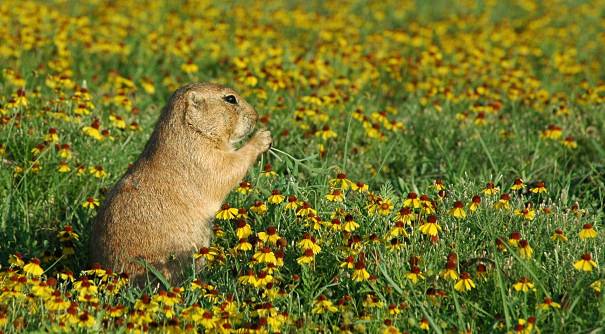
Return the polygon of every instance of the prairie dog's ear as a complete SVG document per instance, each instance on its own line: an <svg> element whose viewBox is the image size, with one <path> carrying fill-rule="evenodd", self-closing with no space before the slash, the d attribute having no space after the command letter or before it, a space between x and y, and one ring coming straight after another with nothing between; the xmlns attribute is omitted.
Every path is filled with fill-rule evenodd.
<svg viewBox="0 0 605 334"><path fill-rule="evenodd" d="M188 90L185 95L187 100L188 105L199 106L199 105L204 103L206 101L205 100L201 93L195 90Z"/></svg>
<svg viewBox="0 0 605 334"><path fill-rule="evenodd" d="M209 111L209 106L204 96L199 91L191 90L185 93L186 105L184 115L184 120L187 125L191 126L194 130L202 135L213 138L218 135L217 130L220 129L221 123L215 112Z"/></svg>

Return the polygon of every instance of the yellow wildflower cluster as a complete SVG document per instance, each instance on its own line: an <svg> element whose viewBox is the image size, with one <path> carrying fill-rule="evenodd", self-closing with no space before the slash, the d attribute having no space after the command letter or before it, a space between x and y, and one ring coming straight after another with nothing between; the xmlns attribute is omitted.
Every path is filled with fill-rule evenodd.
<svg viewBox="0 0 605 334"><path fill-rule="evenodd" d="M437 2L411 1L266 2L140 1L49 2L24 0L0 2L0 240L0 333L29 331L58 332L82 331L252 333L279 332L506 332L571 332L591 325L602 306L604 239L602 216L604 65L603 1L534 0ZM259 112L258 126L271 129L274 145L214 215L212 245L191 250L190 277L178 286L167 286L150 270L148 287L142 291L128 284L128 275L86 263L89 226L111 187L141 151L166 99L177 87L192 81L214 81L236 88Z"/></svg>

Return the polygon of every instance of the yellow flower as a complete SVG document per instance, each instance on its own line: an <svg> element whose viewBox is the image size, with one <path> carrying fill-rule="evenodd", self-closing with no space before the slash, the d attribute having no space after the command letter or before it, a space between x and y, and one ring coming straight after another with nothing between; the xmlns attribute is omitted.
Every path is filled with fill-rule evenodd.
<svg viewBox="0 0 605 334"><path fill-rule="evenodd" d="M368 192L369 190L369 186L366 184L362 182L356 182L358 183L353 183L351 184L351 188L353 191L362 192Z"/></svg>
<svg viewBox="0 0 605 334"><path fill-rule="evenodd" d="M500 190L497 186L496 188L495 185L491 182L489 182L483 190L483 192L484 194L489 196L498 194Z"/></svg>
<svg viewBox="0 0 605 334"><path fill-rule="evenodd" d="M419 280L424 279L424 277L419 267L415 266L413 266L409 272L405 274L405 277L409 280L414 284L416 284Z"/></svg>
<svg viewBox="0 0 605 334"><path fill-rule="evenodd" d="M252 231L251 226L247 223L245 219L239 219L237 222L236 227L236 231L235 231L238 238L239 239L245 239L249 237L252 233Z"/></svg>
<svg viewBox="0 0 605 334"><path fill-rule="evenodd" d="M404 222L400 221L396 221L394 224L396 225L389 231L388 236L392 238L398 237L399 236L408 237L408 234L406 230Z"/></svg>
<svg viewBox="0 0 605 334"><path fill-rule="evenodd" d="M76 174L79 176L84 175L84 174L86 170L85 166L80 164L76 168Z"/></svg>
<svg viewBox="0 0 605 334"><path fill-rule="evenodd" d="M340 267L342 268L353 269L355 266L354 256L348 256L345 260L340 263Z"/></svg>
<svg viewBox="0 0 605 334"><path fill-rule="evenodd" d="M353 280L359 282L367 280L371 277L369 273L366 269L365 263L363 260L359 260L359 261L355 263L354 271L352 277Z"/></svg>
<svg viewBox="0 0 605 334"><path fill-rule="evenodd" d="M203 326L206 331L209 331L216 328L218 325L218 318L216 318L212 312L208 311L204 311L201 318L198 322Z"/></svg>
<svg viewBox="0 0 605 334"><path fill-rule="evenodd" d="M426 222L419 227L420 232L426 235L432 236L437 236L440 231L441 231L441 227L436 223L437 217L432 215L428 217Z"/></svg>
<svg viewBox="0 0 605 334"><path fill-rule="evenodd" d="M220 210L216 213L215 217L220 220L230 220L236 217L238 213L238 209L236 208L232 208L226 203L222 205Z"/></svg>
<svg viewBox="0 0 605 334"><path fill-rule="evenodd" d="M199 69L197 65L191 60L188 61L188 62L181 65L181 70L184 72L189 74L198 72Z"/></svg>
<svg viewBox="0 0 605 334"><path fill-rule="evenodd" d="M80 105L79 103L75 109L74 108L74 113L77 115L87 115L91 113L88 106L86 104L82 103ZM91 129L90 128L89 130L87 126L85 131L83 128L83 132L84 130L86 134L87 131L96 131ZM98 132L98 129L95 130Z"/></svg>
<svg viewBox="0 0 605 334"><path fill-rule="evenodd" d="M45 281L37 281L32 285L31 290L32 294L42 299L46 300L50 298L55 290L54 290L52 286L48 285Z"/></svg>
<svg viewBox="0 0 605 334"><path fill-rule="evenodd" d="M261 173L262 176L267 177L273 177L277 176L277 174L274 170L273 172L272 165L269 163L268 163L263 167L263 171Z"/></svg>
<svg viewBox="0 0 605 334"><path fill-rule="evenodd" d="M258 215L264 215L268 210L267 206L266 205L263 201L255 201L254 205L250 207L250 210Z"/></svg>
<svg viewBox="0 0 605 334"><path fill-rule="evenodd" d="M79 240L79 235L73 231L73 230L72 226L68 225L67 225L62 229L64 230L57 232L57 236L59 239L59 241L64 242L72 240Z"/></svg>
<svg viewBox="0 0 605 334"><path fill-rule="evenodd" d="M523 277L520 279L514 285L513 283L513 288L517 291L521 291L525 293L526 293L530 290L534 290L534 285L527 277Z"/></svg>
<svg viewBox="0 0 605 334"><path fill-rule="evenodd" d="M583 240L591 238L595 238L597 237L597 233L592 224L585 224L584 223L583 228L579 233L579 237Z"/></svg>
<svg viewBox="0 0 605 334"><path fill-rule="evenodd" d="M466 213L464 209L464 205L461 201L457 201L454 203L454 207L450 210L450 214L454 217L457 218L462 219L466 218Z"/></svg>
<svg viewBox="0 0 605 334"><path fill-rule="evenodd" d="M562 135L562 128L556 125L552 124L545 129L545 130L541 132L540 137L546 139L550 139L555 140L559 139Z"/></svg>
<svg viewBox="0 0 605 334"><path fill-rule="evenodd" d="M91 315L87 312L82 312L78 317L78 321L77 323L79 328L92 328L96 323L96 319Z"/></svg>
<svg viewBox="0 0 605 334"><path fill-rule="evenodd" d="M366 297L363 302L363 306L369 309L371 309L375 308L380 309L384 307L384 302L380 300L377 296L372 293L370 293L366 295Z"/></svg>
<svg viewBox="0 0 605 334"><path fill-rule="evenodd" d="M390 319L388 319L383 322L385 323L383 328L381 331L382 334L399 334L401 333L399 329L393 325Z"/></svg>
<svg viewBox="0 0 605 334"><path fill-rule="evenodd" d="M37 161L36 161L34 162L33 162L30 168L31 171L35 173L39 172L42 168L41 164Z"/></svg>
<svg viewBox="0 0 605 334"><path fill-rule="evenodd" d="M301 207L296 210L296 215L300 217L307 217L311 214L316 215L316 210L312 208L310 204L307 202L303 202Z"/></svg>
<svg viewBox="0 0 605 334"><path fill-rule="evenodd" d="M409 207L404 207L398 211L395 217L396 221L400 221L404 223L405 224L409 224L413 221L415 220L415 215L411 208L407 208Z"/></svg>
<svg viewBox="0 0 605 334"><path fill-rule="evenodd" d="M539 309L545 311L551 309L557 309L561 307L561 305L560 304L555 302L549 297L545 297L542 304L537 305L538 310Z"/></svg>
<svg viewBox="0 0 605 334"><path fill-rule="evenodd" d="M83 275L89 276L93 275L97 277L102 278L102 280L107 280L108 276L107 275L107 271L102 268L100 264L96 263L94 264L93 264L89 270L85 270L80 273Z"/></svg>
<svg viewBox="0 0 605 334"><path fill-rule="evenodd" d="M309 249L304 249L303 254L303 255L297 258L297 263L301 265L313 263L315 259L315 255L312 249L308 248Z"/></svg>
<svg viewBox="0 0 605 334"><path fill-rule="evenodd" d="M333 189L332 192L326 195L325 194L325 198L329 201L334 202L343 202L344 200L344 194L341 190L337 189Z"/></svg>
<svg viewBox="0 0 605 334"><path fill-rule="evenodd" d="M44 272L44 271L40 265L40 260L36 258L32 258L28 264L27 264L23 267L23 271L28 275L32 276L37 277L41 276Z"/></svg>
<svg viewBox="0 0 605 334"><path fill-rule="evenodd" d="M530 221L534 219L535 217L535 210L534 210L530 208L526 208L522 210L517 209L513 211L516 216L518 216L522 217L526 220Z"/></svg>
<svg viewBox="0 0 605 334"><path fill-rule="evenodd" d="M277 260L274 253L273 253L269 247L264 247L260 249L253 255L253 259L260 263L269 263L275 265L276 265L277 261Z"/></svg>
<svg viewBox="0 0 605 334"><path fill-rule="evenodd" d="M25 262L23 260L23 255L19 253L15 253L10 255L8 260L11 267L15 267L20 268L24 266L25 264Z"/></svg>
<svg viewBox="0 0 605 334"><path fill-rule="evenodd" d="M329 184L331 187L340 189L343 191L345 191L354 186L353 182L348 179L347 178L346 174L342 173L338 173L336 177L337 178L329 180Z"/></svg>
<svg viewBox="0 0 605 334"><path fill-rule="evenodd" d="M58 312L66 310L70 305L71 303L60 296L60 292L57 296L53 294L53 297L46 300L45 305L46 307L49 311Z"/></svg>
<svg viewBox="0 0 605 334"><path fill-rule="evenodd" d="M17 90L17 91L12 97L14 107L25 106L29 105L28 104L28 100L26 96L26 93L24 89L21 88Z"/></svg>
<svg viewBox="0 0 605 334"><path fill-rule="evenodd" d="M241 219L245 219L249 218L248 211L244 208L239 208L237 213L236 218Z"/></svg>
<svg viewBox="0 0 605 334"><path fill-rule="evenodd" d="M517 324L515 327L515 332L518 333L524 333L522 334L530 333L534 333L535 323L537 319L536 317L532 316L526 320L522 318L518 319Z"/></svg>
<svg viewBox="0 0 605 334"><path fill-rule="evenodd" d="M451 280L453 281L458 280L459 276L456 270L457 266L455 262L448 261L446 265L446 267L441 273L442 278Z"/></svg>
<svg viewBox="0 0 605 334"><path fill-rule="evenodd" d="M271 192L273 193L268 197L267 201L272 204L279 204L283 202L285 200L285 196L281 194L281 193L279 190L275 189Z"/></svg>
<svg viewBox="0 0 605 334"><path fill-rule="evenodd" d="M215 257L219 256L219 254L215 248L213 247L201 247L197 252L193 254L193 258L195 259L204 258L206 261L211 262L215 259Z"/></svg>
<svg viewBox="0 0 605 334"><path fill-rule="evenodd" d="M287 204L285 206L286 209L291 210L296 210L299 206L300 204L296 197L297 196L289 196L287 200Z"/></svg>
<svg viewBox="0 0 605 334"><path fill-rule="evenodd" d="M80 296L89 295L97 295L98 291L98 288L93 281L89 281L87 277L84 277L80 280L75 282L74 285L74 290L78 292Z"/></svg>
<svg viewBox="0 0 605 334"><path fill-rule="evenodd" d="M125 129L126 127L126 123L124 119L121 116L112 114L109 117L109 119L114 126L119 129Z"/></svg>
<svg viewBox="0 0 605 334"><path fill-rule="evenodd" d="M419 325L420 329L428 331L430 328L429 322L428 319L424 318L420 321L420 323Z"/></svg>
<svg viewBox="0 0 605 334"><path fill-rule="evenodd" d="M252 285L253 285L256 280L256 277L254 271L251 269L249 269L246 274L243 275L238 278L238 281L243 284Z"/></svg>
<svg viewBox="0 0 605 334"><path fill-rule="evenodd" d="M73 305L70 305L64 314L60 316L59 320L69 327L77 325L80 321L78 315L78 313L77 306Z"/></svg>
<svg viewBox="0 0 605 334"><path fill-rule="evenodd" d="M87 197L86 201L83 202L82 205L85 208L93 209L99 207L100 204L98 200L92 197Z"/></svg>
<svg viewBox="0 0 605 334"><path fill-rule="evenodd" d="M440 179L436 179L434 182L434 189L437 191L445 190L445 187L442 180Z"/></svg>
<svg viewBox="0 0 605 334"><path fill-rule="evenodd" d="M59 137L58 132L56 128L50 128L44 138L45 141L50 142L55 142L59 141Z"/></svg>
<svg viewBox="0 0 605 334"><path fill-rule="evenodd" d="M245 76L244 80L244 84L248 86L253 87L258 83L258 79L254 76L250 74L249 74Z"/></svg>
<svg viewBox="0 0 605 334"><path fill-rule="evenodd" d="M516 179L515 179L514 183L511 187L511 190L515 191L524 189L525 187L525 185L522 179L518 178Z"/></svg>
<svg viewBox="0 0 605 334"><path fill-rule="evenodd" d="M61 272L59 275L59 276L63 281L73 283L75 280L75 278L72 272L67 271L65 272Z"/></svg>
<svg viewBox="0 0 605 334"><path fill-rule="evenodd" d="M460 279L454 286L455 290L462 292L468 291L476 287L475 283L472 280L469 273L465 272L464 271L461 275Z"/></svg>
<svg viewBox="0 0 605 334"><path fill-rule="evenodd" d="M62 173L66 173L70 171L71 171L71 169L68 164L68 163L64 161L60 161L57 168L58 172Z"/></svg>
<svg viewBox="0 0 605 334"><path fill-rule="evenodd" d="M343 230L347 232L352 232L356 230L360 225L354 221L353 216L349 214L345 216L345 222L342 227Z"/></svg>
<svg viewBox="0 0 605 334"><path fill-rule="evenodd" d="M103 167L98 165L94 166L91 166L89 169L89 173L97 178L102 178L106 176L106 172L105 172Z"/></svg>
<svg viewBox="0 0 605 334"><path fill-rule="evenodd" d="M562 229L558 228L557 228L554 233L551 237L551 240L556 241L567 241L568 239L565 235Z"/></svg>
<svg viewBox="0 0 605 334"><path fill-rule="evenodd" d="M34 155L38 155L48 147L46 145L41 143L42 144L37 144L33 149L32 147L31 153Z"/></svg>
<svg viewBox="0 0 605 334"><path fill-rule="evenodd" d="M239 251L248 251L252 250L252 245L248 240L247 238L242 238L241 240L240 238L238 243L234 248L234 250Z"/></svg>
<svg viewBox="0 0 605 334"><path fill-rule="evenodd" d="M337 137L337 133L330 129L330 128L328 125L324 125L322 129L317 131L315 135L318 137L319 137L324 140L330 139L331 138L335 138Z"/></svg>
<svg viewBox="0 0 605 334"><path fill-rule="evenodd" d="M531 258L533 254L533 250L531 246L529 244L527 240L520 240L519 243L519 254L521 258L525 259L529 259Z"/></svg>
<svg viewBox="0 0 605 334"><path fill-rule="evenodd" d="M530 191L533 193L546 193L547 191L546 187L544 182L537 182L537 183L534 187L530 188Z"/></svg>
<svg viewBox="0 0 605 334"><path fill-rule="evenodd" d="M582 271L589 272L598 267L597 263L593 260L591 255L590 253L586 253L582 255L581 259L574 263L574 268L579 271Z"/></svg>
<svg viewBox="0 0 605 334"><path fill-rule="evenodd" d="M469 209L471 213L473 213L478 209L481 202L481 198L479 195L475 195L472 199L470 204L469 205Z"/></svg>
<svg viewBox="0 0 605 334"><path fill-rule="evenodd" d="M241 181L236 191L239 193L243 195L245 195L249 194L252 189L252 187L251 183L246 181Z"/></svg>
<svg viewBox="0 0 605 334"><path fill-rule="evenodd" d="M268 284L273 282L273 276L265 271L261 271L258 275L259 276L255 277L253 282L252 283L256 288L260 288L264 287Z"/></svg>
<svg viewBox="0 0 605 334"><path fill-rule="evenodd" d="M521 239L521 233L517 231L513 231L515 232L512 232L509 238L508 243L513 247L518 247Z"/></svg>
<svg viewBox="0 0 605 334"><path fill-rule="evenodd" d="M429 215L434 214L435 212L435 208L436 208L433 202L428 196L424 194L420 196L420 200L422 211L422 213Z"/></svg>
<svg viewBox="0 0 605 334"><path fill-rule="evenodd" d="M392 315L397 315L401 313L402 309L396 305L394 304L389 304L388 306L389 314Z"/></svg>
<svg viewBox="0 0 605 334"><path fill-rule="evenodd" d="M203 318L203 315L206 311L197 304L193 304L193 305L182 310L181 315L183 319L197 323Z"/></svg>
<svg viewBox="0 0 605 334"><path fill-rule="evenodd" d="M257 233L258 238L262 241L270 244L275 245L280 239L281 238L277 232L277 230L274 226L271 226L267 227L266 232L265 231Z"/></svg>
<svg viewBox="0 0 605 334"><path fill-rule="evenodd" d="M510 195L506 193L505 193L501 195L499 200L493 204L496 209L508 209L510 206L510 202L509 204L510 199Z"/></svg>
<svg viewBox="0 0 605 334"><path fill-rule="evenodd" d="M314 237L307 233L305 233L302 240L298 242L298 245L300 249L310 249L312 250L314 254L318 254L322 248L318 245L317 245Z"/></svg>
<svg viewBox="0 0 605 334"><path fill-rule="evenodd" d="M335 313L338 309L333 304L333 303L324 296L320 295L317 300L316 300L312 309L312 312L316 314L331 313Z"/></svg>
<svg viewBox="0 0 605 334"><path fill-rule="evenodd" d="M104 137L99 130L99 129L87 126L83 128L83 133L87 135L88 136L100 141L104 140Z"/></svg>
<svg viewBox="0 0 605 334"><path fill-rule="evenodd" d="M141 85L146 93L150 95L154 94L155 92L155 87L152 80L148 78L144 78L141 82Z"/></svg>
<svg viewBox="0 0 605 334"><path fill-rule="evenodd" d="M561 144L570 149L575 149L579 146L578 145L574 137L570 136L567 136L562 142L561 140Z"/></svg>
<svg viewBox="0 0 605 334"><path fill-rule="evenodd" d="M418 197L416 193L413 192L409 192L411 193L408 193L407 198L404 200L403 205L405 207L411 208L413 209L417 209L421 207L420 199Z"/></svg>
<svg viewBox="0 0 605 334"><path fill-rule="evenodd" d="M330 228L334 231L341 231L342 229L342 225L340 219L336 218L334 218L329 222L323 222L324 225L329 227Z"/></svg>
<svg viewBox="0 0 605 334"><path fill-rule="evenodd" d="M14 167L14 173L15 175L20 174L24 171L23 167L17 165L17 166Z"/></svg>

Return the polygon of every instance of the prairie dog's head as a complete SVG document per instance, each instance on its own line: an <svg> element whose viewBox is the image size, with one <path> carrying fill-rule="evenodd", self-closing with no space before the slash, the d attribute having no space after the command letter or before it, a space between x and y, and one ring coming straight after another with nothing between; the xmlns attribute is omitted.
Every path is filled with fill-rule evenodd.
<svg viewBox="0 0 605 334"><path fill-rule="evenodd" d="M173 103L178 103L178 107L182 112L181 119L186 131L192 131L202 136L223 144L232 144L237 142L253 131L258 116L254 108L250 105L236 92L230 88L215 84L189 84L178 90L173 97Z"/></svg>

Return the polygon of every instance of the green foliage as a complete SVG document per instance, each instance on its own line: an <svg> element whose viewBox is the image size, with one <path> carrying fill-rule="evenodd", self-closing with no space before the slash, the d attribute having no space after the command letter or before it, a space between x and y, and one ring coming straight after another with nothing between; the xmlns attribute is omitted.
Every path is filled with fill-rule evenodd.
<svg viewBox="0 0 605 334"><path fill-rule="evenodd" d="M494 1L463 2L435 1L216 3L158 1L82 2L0 2L0 333L28 331L175 331L308 332L520 332L524 333L602 331L605 324L603 205L605 201L605 110L603 1ZM205 258L205 266L197 271L192 258L191 277L179 287L170 287L162 274L149 267L150 285L142 290L128 285L126 276L90 266L87 253L90 225L106 193L140 153L166 100L175 89L191 81L215 81L235 88L261 114L259 125L272 131L274 147L260 158L243 183L225 201L233 208L244 209L236 219L214 221L215 238L211 247L191 255ZM465 290L464 277L476 286ZM457 278L446 275L450 265ZM518 178L524 188L514 189Z"/></svg>

